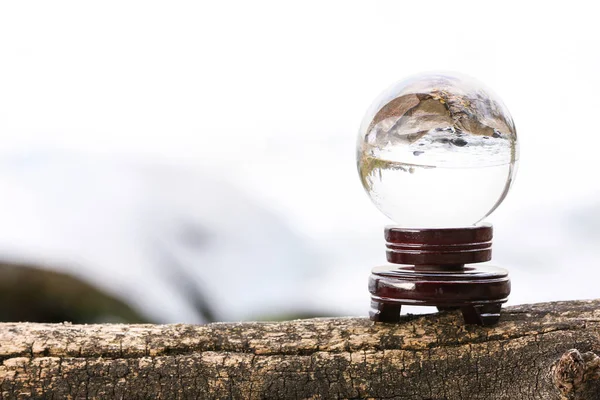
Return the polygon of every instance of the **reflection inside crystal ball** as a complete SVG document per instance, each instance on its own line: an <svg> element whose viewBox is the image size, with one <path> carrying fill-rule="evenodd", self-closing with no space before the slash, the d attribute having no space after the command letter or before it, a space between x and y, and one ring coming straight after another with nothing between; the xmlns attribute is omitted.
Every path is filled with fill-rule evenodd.
<svg viewBox="0 0 600 400"><path fill-rule="evenodd" d="M491 213L504 199L514 179L518 157L518 143L514 123L506 107L494 93L472 78L453 74L432 73L414 76L395 85L380 95L368 111L361 125L357 146L357 165L361 181L370 198L381 211L400 226L408 228L437 228L469 226L477 223Z"/></svg>

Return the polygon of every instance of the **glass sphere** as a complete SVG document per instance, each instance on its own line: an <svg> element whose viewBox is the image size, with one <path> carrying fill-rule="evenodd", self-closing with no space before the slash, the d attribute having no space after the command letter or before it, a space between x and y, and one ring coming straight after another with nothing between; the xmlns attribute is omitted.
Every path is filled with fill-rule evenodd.
<svg viewBox="0 0 600 400"><path fill-rule="evenodd" d="M432 228L461 227L476 224L496 209L506 196L515 176L519 154L516 130L511 116L504 104L495 94L474 79L457 74L432 73L418 75L400 82L382 93L369 109L362 122L357 143L357 165L361 181L367 193L378 208L402 228Z"/></svg>

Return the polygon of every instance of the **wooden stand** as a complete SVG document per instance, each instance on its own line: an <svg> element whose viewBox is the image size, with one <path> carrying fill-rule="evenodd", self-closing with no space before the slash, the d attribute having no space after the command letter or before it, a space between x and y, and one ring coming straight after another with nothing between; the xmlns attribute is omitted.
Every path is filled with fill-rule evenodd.
<svg viewBox="0 0 600 400"><path fill-rule="evenodd" d="M387 252L387 259L390 263L403 265L377 267L373 269L369 281L369 290L371 294L371 306L370 317L373 321L395 323L400 321L401 305L437 306L439 311L461 309L466 324L491 325L498 323L502 303L506 302L507 298L510 293L510 281L506 270L494 267L476 267L464 265L488 261L491 259L491 245L493 230L490 223L478 226L463 228L433 229L407 229L390 226L385 229Z"/></svg>

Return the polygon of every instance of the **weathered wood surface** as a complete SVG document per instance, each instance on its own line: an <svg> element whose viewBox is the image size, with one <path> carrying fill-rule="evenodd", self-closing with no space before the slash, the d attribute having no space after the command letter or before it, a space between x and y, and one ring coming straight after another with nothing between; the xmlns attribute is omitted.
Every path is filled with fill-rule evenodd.
<svg viewBox="0 0 600 400"><path fill-rule="evenodd" d="M538 304L506 308L499 326L488 328L461 325L461 315L454 313L407 318L399 325L374 324L365 318L316 319L276 323L213 324L205 326L175 325L90 325L11 323L0 324L0 399L28 398L69 399L227 399L336 399L340 398L417 399L600 399L600 319L600 300Z"/></svg>

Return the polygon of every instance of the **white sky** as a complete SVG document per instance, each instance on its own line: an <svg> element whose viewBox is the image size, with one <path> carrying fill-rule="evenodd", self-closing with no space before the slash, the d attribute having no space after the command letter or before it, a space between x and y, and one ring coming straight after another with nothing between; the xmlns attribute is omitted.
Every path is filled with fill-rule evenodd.
<svg viewBox="0 0 600 400"><path fill-rule="evenodd" d="M514 116L521 143L521 161L517 182L504 205L489 219L498 226L529 207L555 209L597 201L600 188L598 173L600 66L600 39L597 8L592 2L368 1L269 1L163 1L18 1L0 3L0 154L43 148L53 148L125 155L206 168L233 181L286 218L300 232L318 239L342 231L379 236L385 220L362 192L354 165L354 144L360 120L370 103L384 88L408 75L427 70L456 70L481 80L501 96Z"/></svg>
<svg viewBox="0 0 600 400"><path fill-rule="evenodd" d="M375 96L387 86L411 73L435 69L460 71L478 78L498 92L512 112L520 134L523 156L518 182L545 193L560 179L568 190L589 191L581 181L571 179L578 170L595 165L598 128L594 122L600 83L598 76L600 59L596 9L586 3L561 3L505 2L495 5L478 2L260 2L182 2L122 1L84 2L3 2L0 6L0 151L46 146L111 153L132 153L192 164L222 165L224 173L244 181L290 208L298 208L288 193L270 193L288 187L286 176L294 175L299 192L325 189L318 180L335 178L329 172L353 175L342 182L357 187L352 164L355 135L362 115Z"/></svg>

